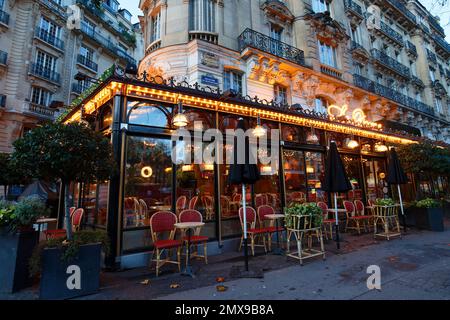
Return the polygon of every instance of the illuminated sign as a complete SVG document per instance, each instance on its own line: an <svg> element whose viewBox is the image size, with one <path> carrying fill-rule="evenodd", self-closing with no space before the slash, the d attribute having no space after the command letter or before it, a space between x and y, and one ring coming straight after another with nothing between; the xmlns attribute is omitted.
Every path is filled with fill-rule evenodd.
<svg viewBox="0 0 450 320"><path fill-rule="evenodd" d="M351 114L351 118L347 115L348 107L347 105L343 105L342 107L335 105L330 105L327 109L328 114L332 119L336 118L345 117L345 118L353 120L354 124L368 126L376 128L381 129L382 125L374 122L371 122L366 120L366 115L362 109L358 108L354 109Z"/></svg>

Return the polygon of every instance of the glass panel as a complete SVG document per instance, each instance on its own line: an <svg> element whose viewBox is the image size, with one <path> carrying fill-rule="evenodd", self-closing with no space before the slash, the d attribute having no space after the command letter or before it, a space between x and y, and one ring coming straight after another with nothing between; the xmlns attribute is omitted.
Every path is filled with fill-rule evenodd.
<svg viewBox="0 0 450 320"><path fill-rule="evenodd" d="M340 199L346 199L350 201L358 200L362 200L363 193L362 190L362 181L360 169L360 159L358 156L348 155L341 155L348 178L349 179L353 189L345 194L340 194Z"/></svg>
<svg viewBox="0 0 450 320"><path fill-rule="evenodd" d="M367 199L374 200L377 198L383 198L387 196L389 191L387 182L386 181L386 164L384 160L380 159L369 159L363 158L362 163L363 161L364 176L365 174L367 193Z"/></svg>
<svg viewBox="0 0 450 320"><path fill-rule="evenodd" d="M256 208L261 205L268 205L274 208L277 213L281 213L281 192L279 175L278 164L277 162L274 166L268 165L264 165L260 163L258 164L260 171L261 177L259 181L255 184L254 188L255 196L255 206ZM265 152L265 149L259 148L258 152ZM268 155L270 155L270 149L269 151Z"/></svg>
<svg viewBox="0 0 450 320"><path fill-rule="evenodd" d="M96 209L97 184L86 184L83 186L83 190L82 207L84 208L85 212L84 220L87 225L91 226L95 225Z"/></svg>
<svg viewBox="0 0 450 320"><path fill-rule="evenodd" d="M285 186L286 192L286 205L288 206L292 205L296 203L302 203L306 201L306 181L305 170L304 155L302 151L286 150L283 151L284 163Z"/></svg>
<svg viewBox="0 0 450 320"><path fill-rule="evenodd" d="M166 115L163 111L164 107L152 104L140 102L133 101L128 104L129 124L143 125L147 126L160 127L168 127L168 120ZM137 107L131 111L131 109L136 106Z"/></svg>
<svg viewBox="0 0 450 320"><path fill-rule="evenodd" d="M307 181L308 201L313 202L322 201L327 202L327 197L326 193L322 189L322 182L324 179L324 170L325 172L323 157L322 153L313 152L305 152L306 167Z"/></svg>

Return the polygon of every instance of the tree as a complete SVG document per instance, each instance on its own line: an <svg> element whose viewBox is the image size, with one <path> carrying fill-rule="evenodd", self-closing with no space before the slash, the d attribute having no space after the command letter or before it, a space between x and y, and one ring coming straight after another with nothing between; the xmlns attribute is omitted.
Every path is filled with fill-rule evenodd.
<svg viewBox="0 0 450 320"><path fill-rule="evenodd" d="M9 186L14 185L27 184L30 179L21 172L14 164L11 160L11 154L5 153L0 153L0 186L4 186L4 197L6 201L7 195L7 190Z"/></svg>
<svg viewBox="0 0 450 320"><path fill-rule="evenodd" d="M115 164L111 146L109 140L100 133L94 131L83 124L77 123L66 124L52 123L32 130L14 143L15 150L12 156L12 163L19 168L25 175L40 179L53 180L60 180L65 190L64 206L68 240L72 238L69 208L69 187L72 182L102 181L109 179L115 168Z"/></svg>

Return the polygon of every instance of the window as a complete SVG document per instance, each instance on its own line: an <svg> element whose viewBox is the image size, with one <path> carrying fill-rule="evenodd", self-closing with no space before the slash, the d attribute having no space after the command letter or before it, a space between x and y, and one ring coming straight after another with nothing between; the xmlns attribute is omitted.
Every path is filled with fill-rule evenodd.
<svg viewBox="0 0 450 320"><path fill-rule="evenodd" d="M322 97L316 97L315 102L315 111L318 112L323 113L327 113L327 109L329 105L329 101Z"/></svg>
<svg viewBox="0 0 450 320"><path fill-rule="evenodd" d="M41 37L44 36L49 36L53 38L59 38L60 36L61 28L57 25L49 20L43 17L41 17L40 24Z"/></svg>
<svg viewBox="0 0 450 320"><path fill-rule="evenodd" d="M432 82L436 81L435 80L435 73L434 75L435 70L431 68L429 70L429 75Z"/></svg>
<svg viewBox="0 0 450 320"><path fill-rule="evenodd" d="M215 32L215 4L213 0L189 0L190 20L190 31L202 31Z"/></svg>
<svg viewBox="0 0 450 320"><path fill-rule="evenodd" d="M363 68L361 64L357 63L354 63L353 68L354 66L354 70L353 70L355 74L362 75L362 68Z"/></svg>
<svg viewBox="0 0 450 320"><path fill-rule="evenodd" d="M416 100L420 102L422 101L422 99L421 94L418 90L415 95Z"/></svg>
<svg viewBox="0 0 450 320"><path fill-rule="evenodd" d="M83 45L80 48L80 55L84 57L86 61L88 61L92 62L94 59L94 51L90 48L87 47Z"/></svg>
<svg viewBox="0 0 450 320"><path fill-rule="evenodd" d="M161 12L159 12L159 13L153 16L151 20L152 20L151 29L151 37L150 41L153 42L160 39L160 32L161 16Z"/></svg>
<svg viewBox="0 0 450 320"><path fill-rule="evenodd" d="M330 11L329 8L329 4L327 0L313 0L312 3L313 11L316 13L324 12L326 11Z"/></svg>
<svg viewBox="0 0 450 320"><path fill-rule="evenodd" d="M50 104L52 96L51 92L45 89L38 87L32 87L32 91L31 100L32 103L48 107Z"/></svg>
<svg viewBox="0 0 450 320"><path fill-rule="evenodd" d="M240 94L243 94L242 89L242 74L239 73L234 71L225 71L224 74L224 91L228 90L232 90Z"/></svg>
<svg viewBox="0 0 450 320"><path fill-rule="evenodd" d="M114 11L115 13L118 9L119 3L117 1L113 0L105 0L104 2L107 6L108 7Z"/></svg>
<svg viewBox="0 0 450 320"><path fill-rule="evenodd" d="M336 49L318 40L320 58L320 62L324 64L328 65L332 67L337 68Z"/></svg>
<svg viewBox="0 0 450 320"><path fill-rule="evenodd" d="M280 85L274 85L274 101L279 104L287 104L287 88Z"/></svg>
<svg viewBox="0 0 450 320"><path fill-rule="evenodd" d="M412 75L417 77L417 73L415 63L414 61L410 61L410 70Z"/></svg>
<svg viewBox="0 0 450 320"><path fill-rule="evenodd" d="M56 58L42 51L37 51L36 60L36 64L40 70L41 69L42 69L46 71L54 71L56 67Z"/></svg>
<svg viewBox="0 0 450 320"><path fill-rule="evenodd" d="M282 36L283 28L275 24L271 24L270 31L270 37L278 41L282 41Z"/></svg>
<svg viewBox="0 0 450 320"><path fill-rule="evenodd" d="M442 103L441 99L437 98L435 98L435 103L436 109L439 113L443 113L443 110Z"/></svg>

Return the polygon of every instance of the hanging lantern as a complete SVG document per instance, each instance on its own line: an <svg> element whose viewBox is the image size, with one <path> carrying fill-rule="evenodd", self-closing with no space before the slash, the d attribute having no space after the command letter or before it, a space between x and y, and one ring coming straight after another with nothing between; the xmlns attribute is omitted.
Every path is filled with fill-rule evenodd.
<svg viewBox="0 0 450 320"><path fill-rule="evenodd" d="M262 125L261 127L260 117L258 114L257 120L257 124L255 128L253 130L253 135L256 137L261 137L266 135L266 130Z"/></svg>
<svg viewBox="0 0 450 320"><path fill-rule="evenodd" d="M384 152L388 151L388 147L384 144L381 142L377 142L374 146L374 150L377 152Z"/></svg>
<svg viewBox="0 0 450 320"><path fill-rule="evenodd" d="M313 128L311 126L311 132L307 135L306 140L307 143L310 144L317 144L319 143L319 139L317 135L315 133Z"/></svg>
<svg viewBox="0 0 450 320"><path fill-rule="evenodd" d="M347 147L351 149L354 149L358 147L359 145L359 143L353 138L352 138L348 140L347 143Z"/></svg>
<svg viewBox="0 0 450 320"><path fill-rule="evenodd" d="M188 120L182 109L182 104L180 100L178 103L178 113L173 117L172 121L172 125L176 127L184 127L188 125Z"/></svg>

